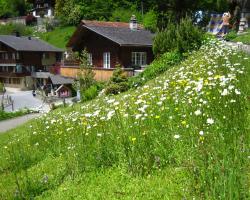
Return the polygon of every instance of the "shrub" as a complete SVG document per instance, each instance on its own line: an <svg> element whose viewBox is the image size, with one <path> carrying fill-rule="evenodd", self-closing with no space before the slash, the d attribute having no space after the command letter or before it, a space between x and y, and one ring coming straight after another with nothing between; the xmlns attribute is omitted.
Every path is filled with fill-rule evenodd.
<svg viewBox="0 0 250 200"><path fill-rule="evenodd" d="M4 87L3 83L0 82L0 94L4 91Z"/></svg>
<svg viewBox="0 0 250 200"><path fill-rule="evenodd" d="M77 76L78 80L73 86L75 90L80 90L81 95L81 99L82 101L86 101L85 97L84 96L85 92L93 86L96 82L94 78L95 74L92 69L92 67L89 62L88 55L88 53L86 49L83 50L85 51L82 51L78 57L78 58L80 61L80 69Z"/></svg>
<svg viewBox="0 0 250 200"><path fill-rule="evenodd" d="M97 85L93 85L84 91L82 91L81 96L82 101L88 101L93 99L98 96L98 89Z"/></svg>
<svg viewBox="0 0 250 200"><path fill-rule="evenodd" d="M105 94L109 95L110 94L119 94L120 92L124 92L128 90L129 88L128 80L126 76L120 66L116 66L117 68L118 69L114 70L112 77L111 77L109 82L108 85L105 90Z"/></svg>
<svg viewBox="0 0 250 200"><path fill-rule="evenodd" d="M3 35L8 35L15 34L17 31L22 36L32 35L33 32L31 27L28 27L22 24L7 24L5 25L0 25L0 34Z"/></svg>
<svg viewBox="0 0 250 200"><path fill-rule="evenodd" d="M185 18L187 19L182 19L179 25L176 25L172 23L169 24L166 30L163 31L158 33L154 40L153 49L153 51L156 56L160 55L166 52L175 51L182 53L188 52L198 48L202 43L204 36L204 34L198 27L194 26L191 19Z"/></svg>
<svg viewBox="0 0 250 200"><path fill-rule="evenodd" d="M235 39L237 36L237 32L235 31L231 31L226 35L225 36L225 40L229 41Z"/></svg>
<svg viewBox="0 0 250 200"><path fill-rule="evenodd" d="M30 113L33 112L27 109L25 109L13 112L6 112L2 110L1 109L0 107L0 121L9 119L25 115Z"/></svg>

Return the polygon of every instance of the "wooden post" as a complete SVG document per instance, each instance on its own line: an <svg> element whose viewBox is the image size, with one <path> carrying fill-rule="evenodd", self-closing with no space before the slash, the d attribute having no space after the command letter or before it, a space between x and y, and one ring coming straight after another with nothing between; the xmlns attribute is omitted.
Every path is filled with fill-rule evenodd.
<svg viewBox="0 0 250 200"><path fill-rule="evenodd" d="M65 108L66 104L66 100L64 96L63 98L63 105Z"/></svg>

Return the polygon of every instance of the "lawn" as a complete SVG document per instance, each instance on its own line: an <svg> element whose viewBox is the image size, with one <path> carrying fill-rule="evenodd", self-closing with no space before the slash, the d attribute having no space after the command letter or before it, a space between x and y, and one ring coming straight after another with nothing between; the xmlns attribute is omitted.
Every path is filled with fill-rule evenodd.
<svg viewBox="0 0 250 200"><path fill-rule="evenodd" d="M248 32L242 35L237 36L236 38L231 41L237 42L241 42L245 44L249 44L250 46L250 29Z"/></svg>
<svg viewBox="0 0 250 200"><path fill-rule="evenodd" d="M30 111L28 110L23 110L12 112L6 112L2 110L0 110L0 121L3 121L4 120L13 118L25 115L30 113Z"/></svg>
<svg viewBox="0 0 250 200"><path fill-rule="evenodd" d="M249 199L249 120L250 68L249 55L239 52L216 40L211 40L198 51L191 54L186 60L170 69L164 74L138 88L116 96L101 96L94 100L83 104L78 104L64 109L60 109L0 136L0 199Z"/></svg>
<svg viewBox="0 0 250 200"><path fill-rule="evenodd" d="M76 28L77 27L71 26L67 26L63 27L57 27L52 31L44 33L35 33L35 35L46 41L51 44L59 48L66 49L66 45Z"/></svg>

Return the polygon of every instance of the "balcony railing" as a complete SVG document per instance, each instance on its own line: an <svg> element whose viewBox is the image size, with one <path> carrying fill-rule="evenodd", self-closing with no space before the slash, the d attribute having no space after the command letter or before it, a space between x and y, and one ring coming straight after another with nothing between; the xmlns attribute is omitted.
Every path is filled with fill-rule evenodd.
<svg viewBox="0 0 250 200"><path fill-rule="evenodd" d="M0 64L16 64L18 61L14 59L0 59Z"/></svg>
<svg viewBox="0 0 250 200"><path fill-rule="evenodd" d="M80 62L76 60L64 60L64 64L62 65L67 66L79 66L80 64Z"/></svg>
<svg viewBox="0 0 250 200"><path fill-rule="evenodd" d="M29 72L24 72L20 73L14 72L10 72L0 71L0 77L22 77L29 76L32 74Z"/></svg>

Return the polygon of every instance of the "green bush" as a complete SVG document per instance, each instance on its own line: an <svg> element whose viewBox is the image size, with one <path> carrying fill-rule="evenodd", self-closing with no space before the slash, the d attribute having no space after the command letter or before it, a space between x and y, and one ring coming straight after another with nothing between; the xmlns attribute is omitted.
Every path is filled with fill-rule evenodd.
<svg viewBox="0 0 250 200"><path fill-rule="evenodd" d="M96 85L93 85L91 86L87 89L84 91L82 91L81 96L82 101L88 101L93 99L98 96L98 89Z"/></svg>
<svg viewBox="0 0 250 200"><path fill-rule="evenodd" d="M230 41L236 38L237 36L237 32L235 31L231 31L226 35L225 36L225 40Z"/></svg>
<svg viewBox="0 0 250 200"><path fill-rule="evenodd" d="M2 110L1 109L0 107L0 121L9 119L25 115L31 113L31 111L27 109L17 111L13 112L6 112Z"/></svg>
<svg viewBox="0 0 250 200"><path fill-rule="evenodd" d="M129 83L130 87L137 87L142 85L148 81L158 76L166 71L171 67L178 63L182 60L182 57L180 53L176 51L172 51L174 52L167 52L165 53L160 57L153 61L153 63L146 68L143 72L136 76L132 77L129 78Z"/></svg>
<svg viewBox="0 0 250 200"><path fill-rule="evenodd" d="M22 24L8 24L6 25L0 25L0 35L7 35L16 34L14 33L19 32L21 36L25 36L32 35L32 32L33 34L32 28L26 26Z"/></svg>
<svg viewBox="0 0 250 200"><path fill-rule="evenodd" d="M0 82L0 92L1 94L4 90L4 86L3 83Z"/></svg>
<svg viewBox="0 0 250 200"><path fill-rule="evenodd" d="M121 68L119 67L121 66L116 66L117 68L118 69L114 70L112 77L111 77L109 82L105 90L105 94L107 95L112 94L119 94L119 93L127 91L129 88L128 79Z"/></svg>
<svg viewBox="0 0 250 200"><path fill-rule="evenodd" d="M186 18L181 20L180 24L178 25L171 23L168 25L167 29L163 31L158 33L154 40L153 49L154 55L158 56L166 52L175 51L177 51L181 53L185 53L193 50L199 48L199 47L202 43L204 36L204 34L198 27L194 26L191 19Z"/></svg>

